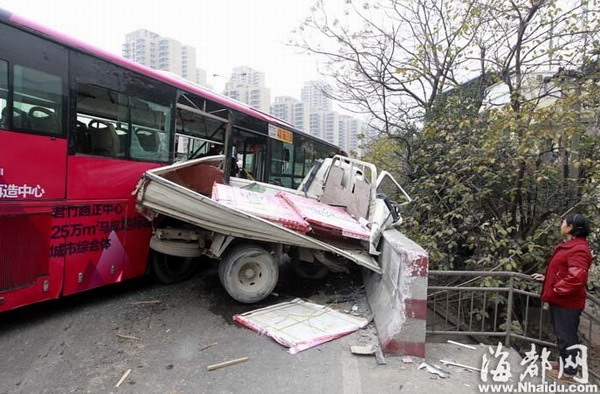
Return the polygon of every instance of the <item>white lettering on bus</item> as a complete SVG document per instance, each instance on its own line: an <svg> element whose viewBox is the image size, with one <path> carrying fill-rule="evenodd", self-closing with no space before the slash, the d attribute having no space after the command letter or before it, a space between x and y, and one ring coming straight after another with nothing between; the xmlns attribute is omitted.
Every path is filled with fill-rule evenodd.
<svg viewBox="0 0 600 394"><path fill-rule="evenodd" d="M0 184L0 199L11 199L26 198L29 196L36 198L41 198L45 194L45 190L38 184L35 186L30 186L26 184L21 185L9 184Z"/></svg>

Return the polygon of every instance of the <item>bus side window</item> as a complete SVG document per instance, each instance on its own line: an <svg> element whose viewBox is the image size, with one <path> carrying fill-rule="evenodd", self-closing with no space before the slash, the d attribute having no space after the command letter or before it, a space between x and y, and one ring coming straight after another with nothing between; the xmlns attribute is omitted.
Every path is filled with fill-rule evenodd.
<svg viewBox="0 0 600 394"><path fill-rule="evenodd" d="M0 129L9 129L8 121L9 117L8 110L8 65L6 61L0 60Z"/></svg>
<svg viewBox="0 0 600 394"><path fill-rule="evenodd" d="M16 130L48 134L58 136L63 135L62 124L63 81L60 77L27 67L15 64L14 71L13 126Z"/></svg>
<svg viewBox="0 0 600 394"><path fill-rule="evenodd" d="M120 93L93 85L77 83L77 117L75 143L76 153L88 154L98 156L116 158L125 158L125 155L130 127L128 121L129 113L127 96Z"/></svg>
<svg viewBox="0 0 600 394"><path fill-rule="evenodd" d="M171 112L169 107L135 97L130 98L131 108L131 117L133 125L133 131L131 139L130 154L130 158L165 162L169 160L169 145L171 134Z"/></svg>

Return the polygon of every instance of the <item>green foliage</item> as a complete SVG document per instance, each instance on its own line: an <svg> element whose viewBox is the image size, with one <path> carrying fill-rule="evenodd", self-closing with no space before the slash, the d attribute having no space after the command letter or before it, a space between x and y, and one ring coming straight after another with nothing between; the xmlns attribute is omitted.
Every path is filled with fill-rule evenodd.
<svg viewBox="0 0 600 394"><path fill-rule="evenodd" d="M377 126L381 134L369 147L365 158L395 174L415 200L404 214L404 231L429 252L432 268L451 269L499 269L529 272L540 270L560 237L558 227L564 214L575 211L587 214L597 230L600 206L600 0L583 0L575 2L515 0L465 0L458 2L435 0L346 0L343 15L334 15L324 0L318 0L310 18L302 24L298 46L317 55L323 61L323 72L331 83L328 93L341 103L371 116L370 123ZM598 230L589 239L596 254L600 253Z"/></svg>
<svg viewBox="0 0 600 394"><path fill-rule="evenodd" d="M509 106L483 113L473 112L469 107L461 112L460 106L471 101L446 99L444 108L439 109L440 113L450 113L454 115L432 117L413 142L412 173L395 168L405 181L406 188L415 201L405 214L404 231L429 252L433 269L496 269L531 272L541 270L554 245L559 241L560 216L570 210L586 213L596 224L599 211L600 138L581 122L580 100L591 92L581 90L578 97L566 97L542 108L522 106L526 111L516 112ZM388 168L394 149L402 150L403 146L388 138L381 138L374 146L368 159ZM597 237L589 239L596 252L600 252Z"/></svg>

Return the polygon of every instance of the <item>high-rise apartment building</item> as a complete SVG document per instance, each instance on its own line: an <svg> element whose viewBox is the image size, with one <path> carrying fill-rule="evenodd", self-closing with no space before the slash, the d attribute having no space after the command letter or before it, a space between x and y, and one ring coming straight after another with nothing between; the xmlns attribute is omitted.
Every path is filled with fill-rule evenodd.
<svg viewBox="0 0 600 394"><path fill-rule="evenodd" d="M122 46L122 55L126 58L149 67L170 72L180 76L192 82L197 83L203 86L207 86L206 81L205 72L196 67L196 48L187 45L183 45L180 41L166 37L162 37L158 34L145 29L140 29L126 35L125 42ZM197 78L201 75L204 75L203 79Z"/></svg>
<svg viewBox="0 0 600 394"><path fill-rule="evenodd" d="M362 150L359 144L359 136L363 136L366 142L373 133L368 126L368 124L362 120L346 115L340 115L340 125L339 129L340 135L340 148L347 152L355 152L360 155Z"/></svg>
<svg viewBox="0 0 600 394"><path fill-rule="evenodd" d="M292 97L286 96L276 97L274 102L271 106L271 114L294 125L299 129L313 136L323 139L336 145L342 150L348 153L353 153L359 157L365 152L360 146L372 138L374 133L363 120L347 115L338 113L332 110L332 102L323 92L324 86L322 82L316 81L311 81L306 83L302 90L302 102ZM244 80L252 79L250 74L242 76ZM359 142L359 135L364 135L366 139Z"/></svg>
<svg viewBox="0 0 600 394"><path fill-rule="evenodd" d="M326 85L321 81L310 81L305 83L305 85L301 91L301 101L310 108L310 112L326 111L330 111L332 108L332 104L331 99L324 94L323 91Z"/></svg>
<svg viewBox="0 0 600 394"><path fill-rule="evenodd" d="M348 152L349 150L349 143L350 135L349 135L351 124L353 118L348 115L339 115L339 146L341 150Z"/></svg>
<svg viewBox="0 0 600 394"><path fill-rule="evenodd" d="M181 63L182 71L181 76L184 78L197 83L199 82L197 78L198 77L197 72L196 59L196 48L189 46L185 45L181 47Z"/></svg>
<svg viewBox="0 0 600 394"><path fill-rule="evenodd" d="M309 134L327 141L339 146L340 138L340 130L339 114L334 111L321 111L319 112L313 112L308 115L309 121Z"/></svg>
<svg viewBox="0 0 600 394"><path fill-rule="evenodd" d="M308 132L308 113L305 109L305 104L294 98L287 96L280 96L275 98L274 102L271 106L271 114L294 125L294 126L303 131Z"/></svg>
<svg viewBox="0 0 600 394"><path fill-rule="evenodd" d="M265 86L265 74L246 66L242 66L234 68L231 76L225 87L224 95L245 103L251 106L262 110L268 112L270 108L270 89Z"/></svg>

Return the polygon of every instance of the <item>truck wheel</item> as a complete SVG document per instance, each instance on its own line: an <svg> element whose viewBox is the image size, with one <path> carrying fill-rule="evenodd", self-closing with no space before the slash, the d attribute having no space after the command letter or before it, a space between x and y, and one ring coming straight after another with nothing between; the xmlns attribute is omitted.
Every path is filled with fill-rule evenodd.
<svg viewBox="0 0 600 394"><path fill-rule="evenodd" d="M279 269L277 263L268 251L259 246L246 244L234 247L223 256L219 266L219 278L221 283L231 297L240 302L245 303L256 303L266 298L273 290L277 284L279 273Z"/></svg>
<svg viewBox="0 0 600 394"><path fill-rule="evenodd" d="M150 265L152 276L159 282L165 284L170 284L182 281L192 276L196 270L198 264L195 263L193 257L181 257L169 255L153 250L151 250Z"/></svg>

